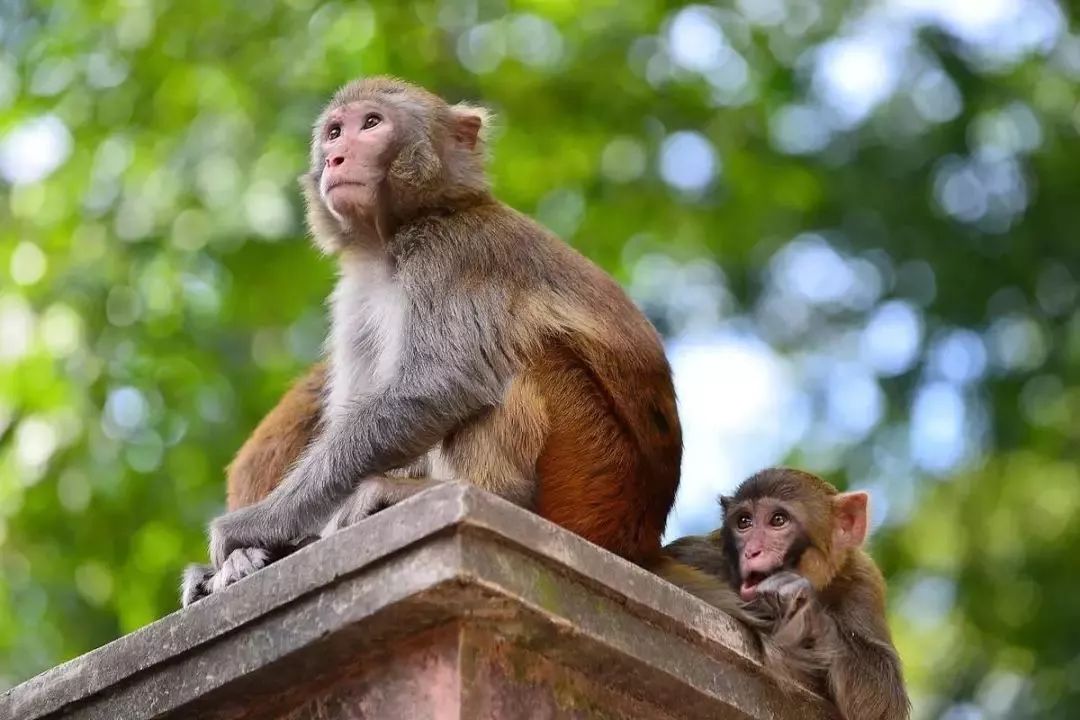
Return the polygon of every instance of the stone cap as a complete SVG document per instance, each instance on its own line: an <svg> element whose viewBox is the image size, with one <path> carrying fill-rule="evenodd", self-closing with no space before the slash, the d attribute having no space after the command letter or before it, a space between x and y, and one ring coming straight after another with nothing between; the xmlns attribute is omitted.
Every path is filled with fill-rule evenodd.
<svg viewBox="0 0 1080 720"><path fill-rule="evenodd" d="M783 692L762 673L757 649L747 631L727 615L649 573L517 506L467 484L447 483L417 495L362 522L308 546L217 594L24 682L0 696L0 720L30 720L65 717L100 719L265 717L237 710L290 685L310 689L314 680L373 652L449 623L482 625L506 643L522 646L614 691L665 710L663 717L784 719L834 718L830 705L806 690Z"/></svg>

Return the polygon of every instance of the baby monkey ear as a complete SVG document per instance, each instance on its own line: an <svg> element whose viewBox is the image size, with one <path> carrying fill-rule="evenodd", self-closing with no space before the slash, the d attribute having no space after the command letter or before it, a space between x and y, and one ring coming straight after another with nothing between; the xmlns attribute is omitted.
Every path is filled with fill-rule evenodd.
<svg viewBox="0 0 1080 720"><path fill-rule="evenodd" d="M451 107L452 133L456 141L469 150L474 150L483 138L484 132L490 123L491 115L489 111L484 108L460 104Z"/></svg>
<svg viewBox="0 0 1080 720"><path fill-rule="evenodd" d="M867 535L868 523L869 493L862 491L837 494L833 499L834 513L834 542L843 547L854 548L862 545Z"/></svg>

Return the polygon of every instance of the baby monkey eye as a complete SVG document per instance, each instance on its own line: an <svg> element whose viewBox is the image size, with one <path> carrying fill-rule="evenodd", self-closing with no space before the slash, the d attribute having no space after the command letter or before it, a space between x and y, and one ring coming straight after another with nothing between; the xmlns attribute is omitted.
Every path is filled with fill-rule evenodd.
<svg viewBox="0 0 1080 720"><path fill-rule="evenodd" d="M341 126L337 124L333 124L329 129L327 133L327 139L332 140L337 139L341 134Z"/></svg>
<svg viewBox="0 0 1080 720"><path fill-rule="evenodd" d="M736 522L737 528L741 530L745 530L749 528L752 524L752 520L749 514L744 513L739 515Z"/></svg>
<svg viewBox="0 0 1080 720"><path fill-rule="evenodd" d="M365 118L362 127L365 130L370 129L376 126L380 123L382 119L380 115L373 113L369 113Z"/></svg>
<svg viewBox="0 0 1080 720"><path fill-rule="evenodd" d="M770 519L770 524L774 527L778 528L784 526L788 522L788 518L786 514L778 511L773 513Z"/></svg>

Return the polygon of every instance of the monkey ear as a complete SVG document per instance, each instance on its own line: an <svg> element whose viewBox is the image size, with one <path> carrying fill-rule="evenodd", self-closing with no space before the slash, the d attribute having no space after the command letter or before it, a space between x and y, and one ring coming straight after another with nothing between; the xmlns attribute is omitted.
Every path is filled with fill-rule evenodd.
<svg viewBox="0 0 1080 720"><path fill-rule="evenodd" d="M452 133L455 139L469 150L475 149L478 143L482 138L482 132L490 121L490 114L486 109L460 104L451 107L452 121Z"/></svg>
<svg viewBox="0 0 1080 720"><path fill-rule="evenodd" d="M868 517L869 493L862 491L841 493L834 497L834 541L844 547L852 548L861 546L865 540L868 528Z"/></svg>

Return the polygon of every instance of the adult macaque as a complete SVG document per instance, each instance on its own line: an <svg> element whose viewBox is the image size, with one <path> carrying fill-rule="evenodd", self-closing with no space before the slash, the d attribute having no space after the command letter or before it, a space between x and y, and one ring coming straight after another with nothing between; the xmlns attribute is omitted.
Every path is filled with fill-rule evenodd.
<svg viewBox="0 0 1080 720"><path fill-rule="evenodd" d="M254 571L304 538L350 524L437 481L464 480L503 496L634 562L655 557L678 483L682 444L669 365L655 329L610 277L539 225L493 198L485 175L482 131L488 116L480 109L447 103L427 91L393 79L375 77L351 83L338 92L314 125L310 172L301 178L314 242L339 260L340 278L332 296L328 361L293 388L244 445L229 472L230 511L210 525L211 567L192 567L185 574L184 604Z"/></svg>
<svg viewBox="0 0 1080 720"><path fill-rule="evenodd" d="M727 589L726 595L719 586L710 589L725 610L741 601L738 615L758 631L763 643L766 667L783 679L796 679L815 687L831 697L846 720L903 720L909 717L909 705L898 657L885 619L885 587L883 577L871 558L861 549L867 533L868 494L861 492L838 493L834 487L812 474L790 469L768 469L743 482L733 496L721 498L724 519L722 527L707 536L682 538L663 548L673 567L681 562L719 580ZM681 577L660 571L681 586Z"/></svg>

